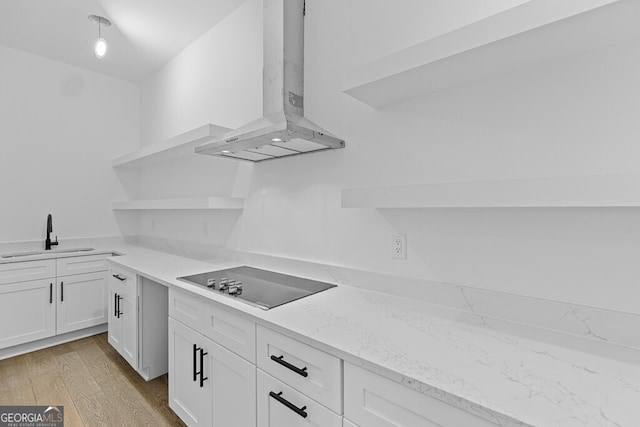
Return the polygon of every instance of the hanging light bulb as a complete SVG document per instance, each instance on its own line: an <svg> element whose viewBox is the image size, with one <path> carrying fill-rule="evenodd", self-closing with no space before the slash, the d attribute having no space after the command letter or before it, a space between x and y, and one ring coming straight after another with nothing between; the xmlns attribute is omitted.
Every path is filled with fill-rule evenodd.
<svg viewBox="0 0 640 427"><path fill-rule="evenodd" d="M97 58L102 59L105 55L107 51L108 46L106 40L102 38L99 38L96 42L94 46L94 53Z"/></svg>
<svg viewBox="0 0 640 427"><path fill-rule="evenodd" d="M99 31L98 34L98 38L94 45L94 54L98 59L102 59L106 55L108 48L107 43L105 39L101 37L101 28L103 24L106 28L112 24L108 19L98 15L91 15L87 18L93 22L97 22Z"/></svg>

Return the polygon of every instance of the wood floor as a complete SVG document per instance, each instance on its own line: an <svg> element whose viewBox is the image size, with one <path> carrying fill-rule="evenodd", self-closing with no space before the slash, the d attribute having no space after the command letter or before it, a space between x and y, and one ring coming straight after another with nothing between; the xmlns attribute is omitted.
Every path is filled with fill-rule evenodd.
<svg viewBox="0 0 640 427"><path fill-rule="evenodd" d="M108 343L106 333L0 361L0 405L39 405L64 406L65 427L86 426L185 426L168 406L168 387L166 375L146 383Z"/></svg>

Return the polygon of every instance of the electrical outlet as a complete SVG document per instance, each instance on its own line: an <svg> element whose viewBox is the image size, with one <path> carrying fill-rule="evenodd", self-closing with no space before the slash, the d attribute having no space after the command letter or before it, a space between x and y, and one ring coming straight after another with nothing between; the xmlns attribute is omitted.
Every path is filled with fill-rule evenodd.
<svg viewBox="0 0 640 427"><path fill-rule="evenodd" d="M393 236L392 241L392 258L397 259L407 259L407 238L406 234L402 233L398 233Z"/></svg>

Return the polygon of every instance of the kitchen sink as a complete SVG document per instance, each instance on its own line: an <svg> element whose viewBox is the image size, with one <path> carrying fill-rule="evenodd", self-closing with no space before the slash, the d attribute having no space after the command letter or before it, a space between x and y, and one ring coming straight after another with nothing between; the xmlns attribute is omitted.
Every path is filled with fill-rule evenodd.
<svg viewBox="0 0 640 427"><path fill-rule="evenodd" d="M40 255L52 253L60 254L71 253L92 251L96 249L93 248L86 247L82 248L71 248L65 249L45 250L33 251L21 252L9 253L0 255L0 258L15 258L20 257Z"/></svg>

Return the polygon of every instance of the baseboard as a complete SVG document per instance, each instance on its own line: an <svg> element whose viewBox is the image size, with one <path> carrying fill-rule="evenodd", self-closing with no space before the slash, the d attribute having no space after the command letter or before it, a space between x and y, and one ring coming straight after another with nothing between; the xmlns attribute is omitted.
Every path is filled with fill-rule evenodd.
<svg viewBox="0 0 640 427"><path fill-rule="evenodd" d="M10 347L0 350L0 360L6 359L23 354L69 342L90 336L99 334L107 331L109 325L105 323L106 324L99 325L84 329L50 337L35 341Z"/></svg>

